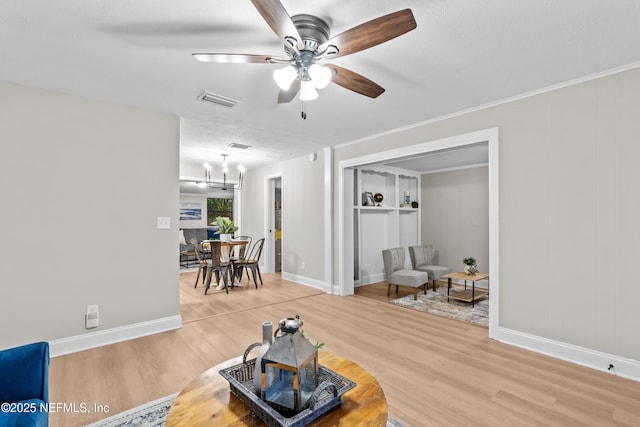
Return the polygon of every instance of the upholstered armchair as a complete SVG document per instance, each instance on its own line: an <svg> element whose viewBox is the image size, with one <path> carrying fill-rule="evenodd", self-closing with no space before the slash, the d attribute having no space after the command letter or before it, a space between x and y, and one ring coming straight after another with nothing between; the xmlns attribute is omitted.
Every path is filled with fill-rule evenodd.
<svg viewBox="0 0 640 427"><path fill-rule="evenodd" d="M0 426L15 427L29 427L48 426L48 412L45 406L48 402L48 381L49 347L47 342L39 342L0 351L0 404L9 403L0 412Z"/></svg>
<svg viewBox="0 0 640 427"><path fill-rule="evenodd" d="M414 300L417 300L418 289L423 287L425 294L427 293L428 273L420 271L405 269L405 248L391 248L382 251L385 274L385 279L388 283L387 298L390 294L391 285L396 285L396 294L398 291L399 286L407 286L413 288Z"/></svg>
<svg viewBox="0 0 640 427"><path fill-rule="evenodd" d="M431 245L425 246L413 246L409 247L409 251L412 267L414 270L427 272L432 285L434 292L436 288L436 281L440 280L445 274L453 273L453 269L445 266L435 265L434 262L434 251Z"/></svg>

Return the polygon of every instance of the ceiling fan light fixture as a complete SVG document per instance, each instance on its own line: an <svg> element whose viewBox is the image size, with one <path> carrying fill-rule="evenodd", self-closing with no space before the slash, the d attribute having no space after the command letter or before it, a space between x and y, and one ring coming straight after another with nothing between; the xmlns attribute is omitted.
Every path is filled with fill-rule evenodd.
<svg viewBox="0 0 640 427"><path fill-rule="evenodd" d="M290 87L292 83L296 78L298 74L295 68L291 65L287 65L285 68L279 69L273 71L273 77L276 83L282 90L287 91Z"/></svg>
<svg viewBox="0 0 640 427"><path fill-rule="evenodd" d="M282 64L288 65L284 68L273 72L274 79L280 89L278 104L290 102L300 93L299 98L304 101L312 100L318 97L317 89L322 89L332 81L339 86L370 98L376 98L384 92L384 88L363 76L344 68L333 65L321 66L316 64L325 60L353 54L373 47L391 40L415 29L417 25L411 9L407 8L372 19L332 37L329 24L325 20L313 15L305 14L289 15L281 0L251 0L254 6L262 17L271 28L279 40L284 41L285 57L266 55L215 53L193 53L197 60L209 62ZM306 120L306 114L303 109L301 116Z"/></svg>
<svg viewBox="0 0 640 427"><path fill-rule="evenodd" d="M301 83L300 97L298 98L302 101L311 101L317 99L319 95L312 81L303 80Z"/></svg>
<svg viewBox="0 0 640 427"><path fill-rule="evenodd" d="M309 67L308 73L316 89L321 89L325 88L331 81L332 75L332 71L328 68L318 64L314 64Z"/></svg>

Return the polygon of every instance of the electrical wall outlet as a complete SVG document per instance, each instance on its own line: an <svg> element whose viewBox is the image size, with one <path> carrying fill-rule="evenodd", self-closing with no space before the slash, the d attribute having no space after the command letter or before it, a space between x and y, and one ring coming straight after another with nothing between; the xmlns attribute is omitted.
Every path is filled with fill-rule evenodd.
<svg viewBox="0 0 640 427"><path fill-rule="evenodd" d="M87 305L87 311L85 317L85 328L88 329L95 328L99 326L99 309L97 304L95 305Z"/></svg>

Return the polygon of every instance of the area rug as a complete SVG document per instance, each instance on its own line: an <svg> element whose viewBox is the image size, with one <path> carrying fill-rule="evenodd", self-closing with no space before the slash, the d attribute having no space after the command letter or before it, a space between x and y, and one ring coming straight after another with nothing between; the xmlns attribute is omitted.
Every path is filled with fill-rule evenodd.
<svg viewBox="0 0 640 427"><path fill-rule="evenodd" d="M170 408L178 393L175 393L168 396L152 401L129 410L109 417L103 420L87 425L87 427L164 427L166 418Z"/></svg>
<svg viewBox="0 0 640 427"><path fill-rule="evenodd" d="M139 406L127 411L112 416L103 420L88 425L85 427L164 427L166 418L172 404L178 393L170 395ZM387 427L404 427L403 424L391 417L388 418Z"/></svg>
<svg viewBox="0 0 640 427"><path fill-rule="evenodd" d="M421 291L418 294L418 299L414 301L412 294L391 301L390 303L419 311L442 316L457 320L460 320L481 326L488 327L489 321L489 302L487 298L477 301L473 307L468 303L451 299L450 302L447 302L447 286L439 286L435 292L429 289L426 295Z"/></svg>

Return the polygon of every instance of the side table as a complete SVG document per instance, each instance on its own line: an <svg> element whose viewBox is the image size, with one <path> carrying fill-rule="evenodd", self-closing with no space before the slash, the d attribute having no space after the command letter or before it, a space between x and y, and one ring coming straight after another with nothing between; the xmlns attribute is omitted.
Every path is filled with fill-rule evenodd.
<svg viewBox="0 0 640 427"><path fill-rule="evenodd" d="M224 427L261 426L265 425L243 402L230 392L229 383L219 374L219 370L242 363L242 355L212 367L190 383L179 393L170 410L166 422L166 427ZM325 352L319 352L319 363L357 383L356 387L342 395L341 405L309 424L314 427L327 426L337 427L338 426L349 427L357 425L377 426L385 427L388 416L388 407L383 391L376 379L357 364L347 359Z"/></svg>
<svg viewBox="0 0 640 427"><path fill-rule="evenodd" d="M448 290L447 288L448 303L450 298L467 302L471 302L473 308L475 301L489 295L489 291L480 290L476 291L475 288L475 282L489 278L489 274L478 272L472 275L461 272L456 272L442 276L448 280ZM451 293L452 279L460 280L464 280L465 284L465 290ZM467 281L472 281L472 288L469 292L467 288Z"/></svg>

